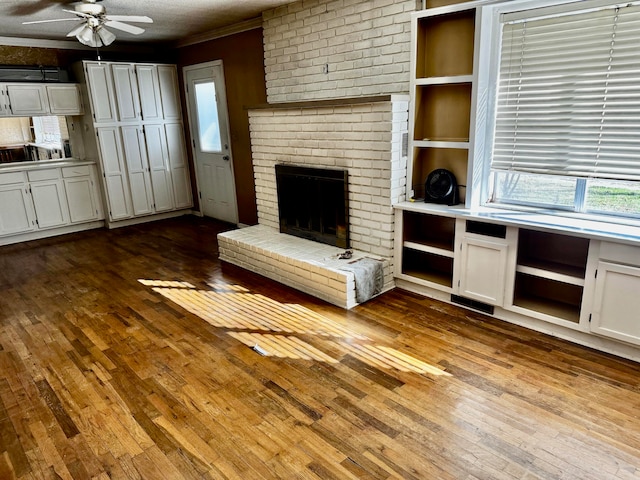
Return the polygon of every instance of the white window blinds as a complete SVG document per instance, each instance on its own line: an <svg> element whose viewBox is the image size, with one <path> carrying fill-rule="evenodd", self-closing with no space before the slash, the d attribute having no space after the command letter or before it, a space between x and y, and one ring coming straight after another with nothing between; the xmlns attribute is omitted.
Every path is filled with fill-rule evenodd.
<svg viewBox="0 0 640 480"><path fill-rule="evenodd" d="M520 13L504 15L497 103L496 126L491 166L493 170L508 170L572 176L640 180L640 33L640 6L628 6L579 13L563 12L545 16L545 10L527 12L528 20Z"/></svg>

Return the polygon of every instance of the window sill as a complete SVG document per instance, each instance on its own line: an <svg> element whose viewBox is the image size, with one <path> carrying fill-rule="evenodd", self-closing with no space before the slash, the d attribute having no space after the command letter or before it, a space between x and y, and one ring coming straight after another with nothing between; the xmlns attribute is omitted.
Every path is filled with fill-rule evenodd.
<svg viewBox="0 0 640 480"><path fill-rule="evenodd" d="M640 223L632 220L627 223L603 221L599 219L590 218L586 215L571 214L572 215L540 209L506 209L498 207L481 207L472 209L466 208L462 205L450 206L419 202L403 202L395 205L395 209L419 212L436 215L470 219L520 227L529 227L544 231L557 232L562 232L594 239L608 240L636 245L640 245Z"/></svg>

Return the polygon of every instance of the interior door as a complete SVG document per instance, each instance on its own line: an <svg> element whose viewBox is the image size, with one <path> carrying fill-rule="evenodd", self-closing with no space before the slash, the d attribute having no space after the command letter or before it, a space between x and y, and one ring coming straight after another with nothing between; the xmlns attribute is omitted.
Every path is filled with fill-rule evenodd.
<svg viewBox="0 0 640 480"><path fill-rule="evenodd" d="M222 62L216 61L184 68L184 75L188 101L189 123L192 140L192 146L196 168L201 210L204 215L232 223L238 223L235 186L228 130L228 122Z"/></svg>

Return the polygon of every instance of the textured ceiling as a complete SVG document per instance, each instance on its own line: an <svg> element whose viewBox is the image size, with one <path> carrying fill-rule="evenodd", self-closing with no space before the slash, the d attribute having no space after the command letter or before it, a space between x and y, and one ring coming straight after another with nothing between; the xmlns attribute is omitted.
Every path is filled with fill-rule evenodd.
<svg viewBox="0 0 640 480"><path fill-rule="evenodd" d="M175 42L204 34L231 25L260 16L261 12L291 2L290 0L109 0L99 1L110 15L147 15L154 20L154 24L134 24L145 28L145 34L135 35L113 30L117 35L119 41L132 42ZM72 14L62 11L66 9L72 10L77 2L70 0L0 0L0 36L55 40L69 40L65 35L77 25L79 21L67 21L30 25L21 25L25 21L74 18Z"/></svg>

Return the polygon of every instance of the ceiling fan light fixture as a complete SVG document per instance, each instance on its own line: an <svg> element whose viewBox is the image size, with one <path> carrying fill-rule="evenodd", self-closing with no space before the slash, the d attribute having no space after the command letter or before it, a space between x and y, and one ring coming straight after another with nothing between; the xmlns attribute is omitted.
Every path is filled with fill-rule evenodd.
<svg viewBox="0 0 640 480"><path fill-rule="evenodd" d="M76 34L76 37L80 43L92 47L96 47L100 46L98 42L99 40L96 35L94 29L90 25L86 24L81 31Z"/></svg>
<svg viewBox="0 0 640 480"><path fill-rule="evenodd" d="M99 37L101 41L103 46L107 46L114 42L116 38L116 37L113 33L108 30L103 26L99 26L96 30L95 32Z"/></svg>

